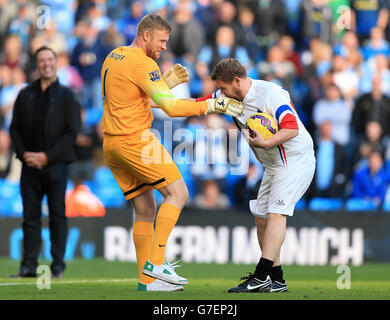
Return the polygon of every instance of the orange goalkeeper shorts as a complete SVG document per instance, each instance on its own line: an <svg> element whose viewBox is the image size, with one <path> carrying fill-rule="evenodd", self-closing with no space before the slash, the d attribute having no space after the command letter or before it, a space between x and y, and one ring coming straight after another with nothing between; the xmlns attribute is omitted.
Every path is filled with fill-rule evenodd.
<svg viewBox="0 0 390 320"><path fill-rule="evenodd" d="M139 137L119 136L114 136L104 135L103 146L104 155L113 175L120 187L126 200L133 198L152 188L159 189L183 177L170 155L151 131L145 130Z"/></svg>

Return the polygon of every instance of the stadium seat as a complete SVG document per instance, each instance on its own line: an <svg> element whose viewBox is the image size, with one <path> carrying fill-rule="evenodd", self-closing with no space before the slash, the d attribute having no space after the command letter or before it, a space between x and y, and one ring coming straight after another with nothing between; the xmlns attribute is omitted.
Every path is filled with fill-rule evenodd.
<svg viewBox="0 0 390 320"><path fill-rule="evenodd" d="M118 184L115 181L115 184L111 183L104 186L100 186L96 188L96 192L95 193L98 198L102 201L103 205L107 208L120 208L124 206L126 202L126 201L120 188Z"/></svg>
<svg viewBox="0 0 390 320"><path fill-rule="evenodd" d="M295 210L302 210L306 209L307 203L305 199L303 198L299 200L295 206Z"/></svg>
<svg viewBox="0 0 390 320"><path fill-rule="evenodd" d="M346 210L349 211L364 211L377 210L378 208L378 206L374 201L366 199L356 198L351 198L346 201Z"/></svg>
<svg viewBox="0 0 390 320"><path fill-rule="evenodd" d="M385 201L383 205L383 211L385 211L390 212L390 201Z"/></svg>
<svg viewBox="0 0 390 320"><path fill-rule="evenodd" d="M41 206L42 210L42 216L46 216L45 217L49 216L49 211L47 195L43 195L45 196L43 197Z"/></svg>
<svg viewBox="0 0 390 320"><path fill-rule="evenodd" d="M160 206L164 200L164 197L156 190L154 190L154 194L157 207L158 206Z"/></svg>
<svg viewBox="0 0 390 320"><path fill-rule="evenodd" d="M90 190L101 200L103 204L106 208L120 208L124 206L126 202L122 192L111 171L109 167L100 167L95 170L94 178L92 182L88 183L94 187Z"/></svg>
<svg viewBox="0 0 390 320"><path fill-rule="evenodd" d="M94 179L94 183L98 185L99 186L104 186L115 182L116 184L116 181L114 177L111 172L111 170L107 167L100 167L95 170Z"/></svg>
<svg viewBox="0 0 390 320"><path fill-rule="evenodd" d="M0 185L0 197L3 198L10 199L8 198L13 198L20 194L20 185L18 182L14 182L5 180L1 180Z"/></svg>
<svg viewBox="0 0 390 320"><path fill-rule="evenodd" d="M0 217L2 218L6 218L10 217L9 208L9 201L3 200L5 199L0 199Z"/></svg>
<svg viewBox="0 0 390 320"><path fill-rule="evenodd" d="M11 210L12 212L10 216L13 217L23 217L23 204L21 195L19 195L11 201Z"/></svg>
<svg viewBox="0 0 390 320"><path fill-rule="evenodd" d="M95 125L101 121L103 112L102 108L89 108L91 109L86 109L85 120L84 120L86 125L88 126L92 126Z"/></svg>
<svg viewBox="0 0 390 320"><path fill-rule="evenodd" d="M83 185L87 186L93 194L94 193L95 193L96 186L94 182L95 181L89 181L87 180L83 182Z"/></svg>
<svg viewBox="0 0 390 320"><path fill-rule="evenodd" d="M22 216L23 212L22 201L20 193L20 186L19 182L8 181L4 179L0 179L0 217L18 217Z"/></svg>
<svg viewBox="0 0 390 320"><path fill-rule="evenodd" d="M14 217L22 217L23 215L23 208L22 199L20 195L19 193L19 195L13 198L5 199L1 199L0 202L0 207L1 217L5 217L9 218Z"/></svg>
<svg viewBox="0 0 390 320"><path fill-rule="evenodd" d="M343 207L343 200L338 198L312 198L309 203L309 210L316 211L341 210Z"/></svg>
<svg viewBox="0 0 390 320"><path fill-rule="evenodd" d="M385 161L385 169L388 181L390 181L390 159L389 159Z"/></svg>
<svg viewBox="0 0 390 320"><path fill-rule="evenodd" d="M67 183L66 190L67 192L73 190L74 188L74 183L70 180L68 180Z"/></svg>

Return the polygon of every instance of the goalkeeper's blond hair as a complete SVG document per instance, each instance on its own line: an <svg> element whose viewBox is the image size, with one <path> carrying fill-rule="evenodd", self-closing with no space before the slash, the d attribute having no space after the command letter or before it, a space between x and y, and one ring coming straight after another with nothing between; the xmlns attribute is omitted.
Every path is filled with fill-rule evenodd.
<svg viewBox="0 0 390 320"><path fill-rule="evenodd" d="M142 18L137 27L137 37L143 35L146 31L163 30L168 32L169 34L172 30L172 28L168 22L160 16L155 14L148 14Z"/></svg>

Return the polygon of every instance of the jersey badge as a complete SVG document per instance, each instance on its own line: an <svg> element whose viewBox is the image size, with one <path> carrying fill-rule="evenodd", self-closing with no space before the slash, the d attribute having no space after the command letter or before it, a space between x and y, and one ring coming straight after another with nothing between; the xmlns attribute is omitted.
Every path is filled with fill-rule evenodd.
<svg viewBox="0 0 390 320"><path fill-rule="evenodd" d="M149 73L150 79L152 81L156 81L160 79L161 78L158 70L154 70L156 71L153 71Z"/></svg>

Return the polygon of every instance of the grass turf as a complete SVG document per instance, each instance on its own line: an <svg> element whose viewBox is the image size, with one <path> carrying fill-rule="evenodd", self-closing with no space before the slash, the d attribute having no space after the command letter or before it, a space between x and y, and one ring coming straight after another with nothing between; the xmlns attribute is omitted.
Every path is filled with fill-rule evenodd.
<svg viewBox="0 0 390 320"><path fill-rule="evenodd" d="M289 292L284 293L260 294L226 294L227 289L240 283L239 279L255 268L251 265L240 265L228 264L224 265L210 264L183 263L178 273L189 278L189 283L182 292L162 293L137 291L137 267L135 263L121 262L110 262L103 259L84 260L76 259L67 263L67 270L63 279L51 279L51 289L37 289L37 279L11 279L6 275L18 272L19 262L4 258L0 258L0 300L7 300L134 300L390 300L390 264L368 263L358 267L351 266L351 289L337 289L337 279L342 275L337 273L337 266L283 266L284 274L288 284ZM46 261L40 261L40 264L51 264Z"/></svg>

